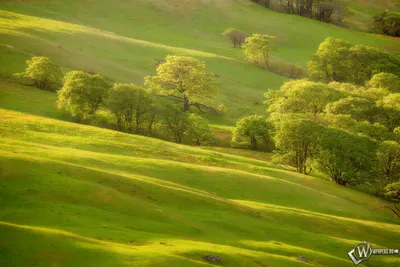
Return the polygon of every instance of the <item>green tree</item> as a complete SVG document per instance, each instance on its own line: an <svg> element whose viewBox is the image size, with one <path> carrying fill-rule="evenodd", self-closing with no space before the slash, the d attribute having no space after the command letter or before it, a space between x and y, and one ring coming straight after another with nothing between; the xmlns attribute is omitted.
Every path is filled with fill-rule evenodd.
<svg viewBox="0 0 400 267"><path fill-rule="evenodd" d="M400 181L400 146L397 142L393 141L385 141L380 144L377 152L378 164L378 169L380 177L384 178L386 183L392 183L396 181Z"/></svg>
<svg viewBox="0 0 400 267"><path fill-rule="evenodd" d="M196 144L198 146L199 146L204 142L210 141L213 139L213 135L210 127L206 119L196 114L192 113L193 114L189 114L188 118L189 124L186 133Z"/></svg>
<svg viewBox="0 0 400 267"><path fill-rule="evenodd" d="M400 205L399 207L400 201L400 181L388 185L384 188L385 192L385 196L386 198L395 203L390 207L391 206L386 207L389 208L399 219L400 217Z"/></svg>
<svg viewBox="0 0 400 267"><path fill-rule="evenodd" d="M323 42L321 43L316 53L309 62L308 65L309 73L310 77L318 81L322 81L327 82L337 81L342 82L347 80L348 72L348 65L349 49L351 48L351 44L342 40L333 38L328 38Z"/></svg>
<svg viewBox="0 0 400 267"><path fill-rule="evenodd" d="M114 113L117 119L117 126L118 130L123 130L124 126L125 125L129 132L142 133L144 129L143 124L146 116L150 114L153 107L153 100L151 95L145 88L139 87L133 84L114 84L114 85L109 94L107 102L107 105L113 114Z"/></svg>
<svg viewBox="0 0 400 267"><path fill-rule="evenodd" d="M271 124L267 122L266 118L263 116L253 115L251 116L245 117L237 121L235 130L234 131L232 139L232 144L234 145L239 142L240 142L244 139L248 139L248 142L251 149L257 149L260 142L265 142L267 145L271 143L270 132L272 128Z"/></svg>
<svg viewBox="0 0 400 267"><path fill-rule="evenodd" d="M378 123L374 123L372 124L366 121L362 121L364 122L358 122L354 128L354 131L374 139L380 141L386 140L389 136L389 134L388 130L385 126Z"/></svg>
<svg viewBox="0 0 400 267"><path fill-rule="evenodd" d="M82 71L70 71L64 78L64 85L58 93L58 107L70 112L73 115L84 119L89 115L93 115L104 102L109 91L112 85L109 81L99 74L92 75Z"/></svg>
<svg viewBox="0 0 400 267"><path fill-rule="evenodd" d="M216 95L220 88L213 73L207 72L205 64L196 59L190 57L176 56L167 56L166 61L158 66L156 76L147 76L145 79L145 84L154 90L158 95L167 97L172 100L183 103L183 109L185 112L189 110L191 106L196 107L202 111L205 110L210 111L214 110L211 105L214 103Z"/></svg>
<svg viewBox="0 0 400 267"><path fill-rule="evenodd" d="M329 127L324 129L319 142L318 151L314 157L316 162L315 166L321 171L326 174L336 183L343 186L360 184L374 176L374 172L376 168L376 142L371 138L354 134L344 130Z"/></svg>
<svg viewBox="0 0 400 267"><path fill-rule="evenodd" d="M372 78L368 83L369 88L370 87L383 88L388 90L393 93L400 93L400 77L390 73L378 73L380 74L375 74Z"/></svg>
<svg viewBox="0 0 400 267"><path fill-rule="evenodd" d="M244 50L246 56L250 62L263 62L267 70L269 67L269 58L272 52L275 48L275 37L273 36L258 34L254 34L250 37L246 38L245 42L243 46Z"/></svg>
<svg viewBox="0 0 400 267"><path fill-rule="evenodd" d="M381 100L377 102L377 106L379 107L381 112L379 113L381 120L382 124L383 124L391 131L397 127L400 126L400 93L394 93L396 94L391 94L385 97Z"/></svg>
<svg viewBox="0 0 400 267"><path fill-rule="evenodd" d="M400 61L387 53L368 46L358 45L353 46L349 43L339 39L327 38L320 46L316 53L309 62L308 66L309 70L309 74L312 79L319 81L329 82L334 81L355 83L359 85L364 85L365 82L371 79L373 75L382 72L392 73L396 75L400 75Z"/></svg>
<svg viewBox="0 0 400 267"><path fill-rule="evenodd" d="M164 111L163 109L163 118L166 129L173 135L175 142L179 144L183 142L182 141L186 131L188 130L190 124L188 114L178 107L179 106L173 105L168 105Z"/></svg>
<svg viewBox="0 0 400 267"><path fill-rule="evenodd" d="M274 139L279 155L279 159L292 166L295 167L298 173L309 174L312 169L310 166L310 159L315 154L322 128L319 124L311 120L286 117L282 117L280 121L276 127L277 131Z"/></svg>
<svg viewBox="0 0 400 267"><path fill-rule="evenodd" d="M358 121L362 121L366 120L370 122L374 122L376 113L376 107L375 103L366 99L362 98L351 97L347 97L334 102L328 104L325 109L325 112L332 114L346 114L351 115L352 118Z"/></svg>
<svg viewBox="0 0 400 267"><path fill-rule="evenodd" d="M332 102L344 97L344 94L339 91L334 89L323 83L304 80L298 80L285 83L280 89L279 91L273 90L269 90L265 95L266 99L266 103L270 104L268 111L270 112L289 113L300 113L311 114L316 119L317 114L322 113L325 107L328 103Z"/></svg>
<svg viewBox="0 0 400 267"><path fill-rule="evenodd" d="M244 42L247 36L247 34L237 29L233 28L227 28L222 34L222 35L227 37L231 41L234 48L241 47L241 46Z"/></svg>
<svg viewBox="0 0 400 267"><path fill-rule="evenodd" d="M387 35L393 36L400 37L400 12L391 12L385 11L375 15L372 20L372 26L377 30Z"/></svg>
<svg viewBox="0 0 400 267"><path fill-rule="evenodd" d="M59 66L57 65L47 57L32 57L31 60L26 61L28 68L24 71L26 72L14 74L15 77L20 78L27 78L32 80L37 88L41 89L46 90L50 89L52 85L56 85L60 84L63 76L62 72Z"/></svg>

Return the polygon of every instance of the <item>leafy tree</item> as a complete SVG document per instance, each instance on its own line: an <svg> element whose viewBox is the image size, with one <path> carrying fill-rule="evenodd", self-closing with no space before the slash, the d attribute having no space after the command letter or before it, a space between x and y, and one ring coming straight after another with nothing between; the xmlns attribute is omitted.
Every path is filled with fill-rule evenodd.
<svg viewBox="0 0 400 267"><path fill-rule="evenodd" d="M189 121L189 125L187 129L186 134L199 146L204 142L210 141L213 139L213 135L210 127L208 124L207 120L196 114L192 113L193 114L189 114L188 119Z"/></svg>
<svg viewBox="0 0 400 267"><path fill-rule="evenodd" d="M167 97L178 102L183 103L183 109L185 112L189 110L192 105L203 111L204 109L209 111L214 110L210 105L214 102L216 95L219 90L219 86L213 73L207 72L205 64L196 59L190 57L176 56L167 56L166 61L158 66L156 76L147 76L145 79L145 84L154 90L158 95Z"/></svg>
<svg viewBox="0 0 400 267"><path fill-rule="evenodd" d="M139 87L133 84L115 84L108 95L107 105L113 114L114 113L117 119L117 126L118 130L123 130L124 126L131 132L142 133L143 129L142 126L145 116L150 113L152 109L153 101L152 97L149 93L145 88Z"/></svg>
<svg viewBox="0 0 400 267"><path fill-rule="evenodd" d="M384 178L386 183L391 183L396 181L400 181L400 146L397 142L393 141L385 141L380 144L377 152L378 164L378 169L380 177Z"/></svg>
<svg viewBox="0 0 400 267"><path fill-rule="evenodd" d="M270 133L272 126L269 124L264 116L253 115L251 116L245 117L237 121L235 130L234 131L232 140L232 144L239 142L244 139L248 139L249 145L250 143L250 148L254 150L258 148L258 144L262 141L269 145L270 141Z"/></svg>
<svg viewBox="0 0 400 267"><path fill-rule="evenodd" d="M375 117L376 107L375 103L366 99L362 98L351 97L347 97L339 100L335 102L329 103L326 107L325 112L333 114L346 114L351 115L352 118L358 121L362 121L366 120L374 123Z"/></svg>
<svg viewBox="0 0 400 267"><path fill-rule="evenodd" d="M363 134L367 136L376 140L382 141L388 139L389 135L388 129L384 126L378 123L376 123L372 124L366 121L364 121L356 124L355 128L354 126L354 131L358 133Z"/></svg>
<svg viewBox="0 0 400 267"><path fill-rule="evenodd" d="M175 105L169 105L163 112L164 123L167 130L173 135L175 142L179 144L182 143L183 138L185 133L188 129L190 124L188 114L181 109Z"/></svg>
<svg viewBox="0 0 400 267"><path fill-rule="evenodd" d="M400 93L400 77L390 73L378 73L380 74L375 74L372 78L368 83L368 87L384 88L388 90L393 93Z"/></svg>
<svg viewBox="0 0 400 267"><path fill-rule="evenodd" d="M334 89L323 83L318 83L306 80L297 80L285 83L277 93L275 90L267 92L265 96L268 100L266 102L270 104L268 111L270 112L289 113L306 113L313 115L315 120L317 114L322 112L327 104L344 97L344 94Z"/></svg>
<svg viewBox="0 0 400 267"><path fill-rule="evenodd" d="M377 14L373 17L372 22L372 26L379 31L382 32L387 35L398 37L400 37L400 13L398 12L391 12L386 11Z"/></svg>
<svg viewBox="0 0 400 267"><path fill-rule="evenodd" d="M390 200L397 203L400 203L400 182L397 182L390 184L385 187L385 196ZM400 213L398 215L400 218ZM399 212L400 212L399 208L398 211Z"/></svg>
<svg viewBox="0 0 400 267"><path fill-rule="evenodd" d="M20 78L27 78L33 80L34 84L37 88L45 90L50 89L52 85L56 84L60 84L63 75L61 70L59 66L46 57L32 57L31 60L26 61L28 68L24 71L26 72L14 74L15 77Z"/></svg>
<svg viewBox="0 0 400 267"><path fill-rule="evenodd" d="M349 48L348 69L348 74L349 76L346 80L362 86L366 81L370 80L375 73L381 69L383 61L382 58L384 58L384 52L374 48L362 45L357 45Z"/></svg>
<svg viewBox="0 0 400 267"><path fill-rule="evenodd" d="M385 207L388 208L399 218L400 218L400 181L388 185L384 188L385 192L385 196L386 198L394 203L391 207L389 206Z"/></svg>
<svg viewBox="0 0 400 267"><path fill-rule="evenodd" d="M243 46L245 54L249 61L254 62L263 62L267 70L269 66L269 58L272 52L275 48L275 37L273 36L258 34L254 34L250 37L246 38L245 42Z"/></svg>
<svg viewBox="0 0 400 267"><path fill-rule="evenodd" d="M348 42L338 39L332 38L328 38L323 42L321 43L316 53L309 62L308 65L309 73L310 77L316 80L326 82L337 81L341 82L345 81L348 74L348 64L349 50L352 45Z"/></svg>
<svg viewBox="0 0 400 267"><path fill-rule="evenodd" d="M305 71L303 68L294 64L291 64L289 67L288 72L288 76L291 78L297 78L304 77Z"/></svg>
<svg viewBox="0 0 400 267"><path fill-rule="evenodd" d="M373 75L382 72L392 73L396 75L400 75L400 62L394 57L385 52L376 49L371 47L360 45L353 46L349 43L339 39L327 38L320 46L316 53L310 61L308 65L310 77L314 80L328 82L334 81L355 83L359 85L363 85L367 81L371 79Z"/></svg>
<svg viewBox="0 0 400 267"><path fill-rule="evenodd" d="M229 38L229 39L232 43L234 48L241 47L241 46L244 42L247 36L247 34L237 29L233 28L228 28L221 34L223 35Z"/></svg>
<svg viewBox="0 0 400 267"><path fill-rule="evenodd" d="M295 168L297 172L306 174L310 173L312 169L310 166L310 159L314 154L318 145L322 127L314 121L310 120L286 117L282 117L281 121L276 125L277 131L275 137L275 143L279 153L280 160L285 161Z"/></svg>
<svg viewBox="0 0 400 267"><path fill-rule="evenodd" d="M391 94L385 97L381 100L377 102L378 107L382 108L381 109L380 116L382 124L383 124L391 131L397 127L400 126L400 93L394 93L396 94Z"/></svg>
<svg viewBox="0 0 400 267"><path fill-rule="evenodd" d="M376 164L376 143L370 138L351 133L344 130L328 127L323 132L321 136L318 148L318 152L315 157L316 161L316 167L321 171L326 174L337 184L345 186L358 184L372 177L374 173Z"/></svg>
<svg viewBox="0 0 400 267"><path fill-rule="evenodd" d="M93 115L104 102L109 91L112 85L109 81L99 74L92 75L82 71L70 71L64 78L64 85L58 93L58 107L68 111L75 116L79 116L84 119L89 115Z"/></svg>

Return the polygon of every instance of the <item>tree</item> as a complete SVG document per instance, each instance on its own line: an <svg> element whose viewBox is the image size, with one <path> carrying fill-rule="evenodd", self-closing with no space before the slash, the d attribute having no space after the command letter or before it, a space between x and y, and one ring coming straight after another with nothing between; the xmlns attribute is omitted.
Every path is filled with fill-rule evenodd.
<svg viewBox="0 0 400 267"><path fill-rule="evenodd" d="M368 100L363 98L351 97L346 97L348 98L343 98L335 102L330 103L325 107L325 112L332 114L346 114L351 115L352 118L358 121L362 121L366 120L370 122L374 122L376 113L376 106L374 102Z"/></svg>
<svg viewBox="0 0 400 267"><path fill-rule="evenodd" d="M354 134L344 130L328 127L322 133L318 147L318 151L315 156L316 163L315 166L321 171L326 174L336 183L343 186L359 184L373 177L376 166L376 142L371 138Z"/></svg>
<svg viewBox="0 0 400 267"><path fill-rule="evenodd" d="M274 139L277 148L280 155L280 159L288 163L295 168L298 173L309 174L312 169L310 166L310 158L313 157L319 142L319 137L323 127L311 120L286 117L283 117L276 127L277 131Z"/></svg>
<svg viewBox="0 0 400 267"><path fill-rule="evenodd" d="M373 75L382 72L392 73L396 75L400 75L400 62L394 57L385 52L376 49L371 47L360 45L353 46L349 43L339 39L332 38L328 38L323 42L321 43L319 48L308 64L309 72L310 77L314 80L328 82L334 81L341 82L348 82L355 83L359 85L363 85L367 81L371 79Z"/></svg>
<svg viewBox="0 0 400 267"><path fill-rule="evenodd" d="M357 45L349 48L348 69L348 74L349 76L347 80L352 82L358 85L363 85L366 81L370 80L375 73L381 69L382 58L384 57L384 53L375 48L370 47L362 45Z"/></svg>
<svg viewBox="0 0 400 267"><path fill-rule="evenodd" d="M370 81L368 82L368 86L370 87L383 88L388 90L393 93L400 93L400 77L390 73L379 73L374 75Z"/></svg>
<svg viewBox="0 0 400 267"><path fill-rule="evenodd" d="M314 80L328 82L337 81L342 82L346 80L348 73L348 64L349 50L352 45L348 42L338 39L332 38L328 38L323 42L321 43L316 53L308 63L309 74Z"/></svg>
<svg viewBox="0 0 400 267"><path fill-rule="evenodd" d="M164 123L165 125L167 130L173 135L175 142L179 144L182 143L182 140L185 133L188 129L190 124L189 121L188 114L181 109L175 105L169 105L163 112Z"/></svg>
<svg viewBox="0 0 400 267"><path fill-rule="evenodd" d="M52 85L56 85L60 84L63 75L61 70L59 66L57 65L47 57L32 57L31 60L26 61L28 68L24 71L26 72L14 74L15 77L20 78L27 78L33 80L35 86L40 89L46 90L50 89Z"/></svg>
<svg viewBox="0 0 400 267"><path fill-rule="evenodd" d="M262 141L268 144L271 142L270 133L272 126L269 124L264 116L253 115L251 116L245 117L237 121L235 130L234 131L232 139L232 143L240 142L244 139L247 139L251 149L255 150L258 148L258 144Z"/></svg>
<svg viewBox="0 0 400 267"><path fill-rule="evenodd" d="M385 196L386 198L395 203L391 206L393 207L386 207L389 208L399 219L400 217L400 205L399 207L400 201L400 182L396 182L388 185L384 188L385 192Z"/></svg>
<svg viewBox="0 0 400 267"><path fill-rule="evenodd" d="M186 133L196 144L198 146L199 146L204 142L211 141L213 137L213 135L210 127L208 124L207 120L196 114L192 113L193 114L189 114L188 118L189 124Z"/></svg>
<svg viewBox="0 0 400 267"><path fill-rule="evenodd" d="M264 96L268 99L265 101L271 105L268 110L269 112L290 113L302 113L311 114L316 119L317 114L322 113L325 107L329 103L344 97L344 94L334 89L323 83L318 83L306 80L296 80L285 83L277 93L276 90L270 90Z"/></svg>
<svg viewBox="0 0 400 267"><path fill-rule="evenodd" d="M74 116L78 116L84 119L89 115L93 115L105 101L108 92L111 88L112 84L100 74L92 75L82 71L70 71L64 78L64 85L58 93L58 107L67 110Z"/></svg>
<svg viewBox="0 0 400 267"><path fill-rule="evenodd" d="M123 130L125 125L129 132L143 133L142 125L144 118L152 110L153 100L150 94L146 90L145 88L139 87L133 84L114 84L114 85L109 94L107 102L107 105L113 114L114 113L117 119L117 126L118 130Z"/></svg>
<svg viewBox="0 0 400 267"><path fill-rule="evenodd" d="M275 48L275 37L273 36L258 34L254 34L250 37L246 38L245 42L243 46L245 54L250 62L263 62L267 70L269 67L269 58L272 52Z"/></svg>
<svg viewBox="0 0 400 267"><path fill-rule="evenodd" d="M224 36L228 37L229 39L232 43L234 48L241 47L241 46L244 42L247 36L247 34L237 29L233 28L228 28L221 34Z"/></svg>
<svg viewBox="0 0 400 267"><path fill-rule="evenodd" d="M185 112L189 110L191 106L197 107L200 110L215 111L210 105L214 102L216 95L219 90L219 86L213 73L207 72L205 64L196 59L190 57L176 56L167 56L166 61L158 66L156 76L147 76L145 79L145 84L154 90L158 95L166 97L178 102L183 103L183 109Z"/></svg>
<svg viewBox="0 0 400 267"><path fill-rule="evenodd" d="M400 180L400 146L397 142L393 141L383 141L379 146L377 153L378 165L378 169L380 177L384 178L386 183L392 183Z"/></svg>
<svg viewBox="0 0 400 267"><path fill-rule="evenodd" d="M400 13L398 12L391 12L385 11L375 15L372 20L372 27L380 32L381 32L387 35L398 37L400 37Z"/></svg>
<svg viewBox="0 0 400 267"><path fill-rule="evenodd" d="M372 124L366 121L362 121L364 122L358 122L354 128L354 131L374 139L380 141L386 140L389 136L389 134L388 130L385 126L378 123L376 123Z"/></svg>
<svg viewBox="0 0 400 267"><path fill-rule="evenodd" d="M377 105L380 109L380 116L382 124L383 124L391 131L397 127L400 126L400 93L394 93L396 94L391 94L385 97L381 100L377 102Z"/></svg>

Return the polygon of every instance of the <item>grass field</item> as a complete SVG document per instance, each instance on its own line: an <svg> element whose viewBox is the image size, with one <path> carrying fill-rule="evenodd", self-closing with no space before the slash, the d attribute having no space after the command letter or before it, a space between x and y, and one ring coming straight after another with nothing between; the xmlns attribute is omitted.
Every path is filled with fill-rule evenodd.
<svg viewBox="0 0 400 267"><path fill-rule="evenodd" d="M379 247L395 247L400 237L400 228L385 210L376 209L386 204L376 198L350 189L343 188L318 178L300 176L264 161L206 149L183 146L144 137L128 135L112 131L39 117L2 109L0 113L0 174L0 266L204 266L203 254L220 255L224 266L287 266L304 265L295 259L301 255L308 257L310 266L352 266L346 254L358 241L366 240ZM396 257L372 257L367 266L398 266L400 259Z"/></svg>
<svg viewBox="0 0 400 267"><path fill-rule="evenodd" d="M222 258L221 266L239 267L270 266L354 266L346 254L358 243L365 240L377 247L399 248L400 226L389 210L381 208L388 204L379 198L348 188L340 187L325 179L297 174L287 167L273 164L270 153L241 150L224 147L192 147L75 123L70 116L56 107L57 94L8 82L10 74L24 70L26 60L33 55L48 56L62 66L64 72L74 69L98 72L116 81L142 84L144 76L155 73L155 62L169 54L193 56L206 62L209 69L219 75L223 88L217 103L225 103L229 109L227 116L208 118L223 145L228 146L235 121L241 116L255 113L264 114L265 106L256 103L262 102L264 92L269 88L278 88L287 78L248 64L243 59L243 51L233 48L220 34L226 27L237 27L250 33L257 32L277 35L279 44L271 64L277 68L293 63L304 67L322 40L329 36L341 38L354 43L373 45L394 53L400 53L400 40L348 30L299 17L272 12L247 1L141 0L75 0L65 1L47 0L0 1L0 267L119 266L214 266L204 260L204 255L216 255ZM374 256L363 264L370 267L400 266L399 256ZM296 259L303 255L309 260L306 264ZM371 15L360 8L360 12Z"/></svg>
<svg viewBox="0 0 400 267"><path fill-rule="evenodd" d="M243 60L244 56L240 49L233 49L230 44L220 33L228 27L236 27L250 33L264 33L277 36L278 46L271 63L271 68L279 69L291 63L305 67L308 60L315 52L320 42L329 36L341 38L354 43L373 45L395 53L400 53L400 42L390 38L353 31L300 17L273 12L245 0L237 1L198 1L190 0L182 2L174 0L162 1L147 1L142 0L109 2L105 0L87 1L43 1L32 0L28 1L7 1L0 3L0 38L2 62L0 68L4 71L22 71L25 67L22 58L28 58L32 55L46 55L66 69L81 69L100 73L117 81L143 84L143 76L155 73L155 63L169 54L190 55L206 62L209 70L219 75L223 90L218 99L218 103L225 103L230 109L227 116L223 118L211 118L218 124L232 125L238 117L254 113L264 113L264 108L253 103L262 101L264 92L269 88L278 88L287 78L248 64Z"/></svg>

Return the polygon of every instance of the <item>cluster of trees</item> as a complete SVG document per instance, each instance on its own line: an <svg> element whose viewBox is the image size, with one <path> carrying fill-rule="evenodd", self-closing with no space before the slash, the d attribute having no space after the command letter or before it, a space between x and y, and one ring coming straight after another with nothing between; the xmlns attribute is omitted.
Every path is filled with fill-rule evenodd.
<svg viewBox="0 0 400 267"><path fill-rule="evenodd" d="M381 33L383 33L390 36L400 37L400 13L398 12L391 12L385 11L375 15L372 20L372 28L376 30Z"/></svg>
<svg viewBox="0 0 400 267"><path fill-rule="evenodd" d="M345 1L341 0L250 0L252 1L261 4L266 7L272 9L309 18L314 19L325 22L332 23L336 23L341 24L344 18L348 12L348 9L345 4Z"/></svg>
<svg viewBox="0 0 400 267"><path fill-rule="evenodd" d="M60 67L49 59L45 57L33 57L32 59L27 61L28 68L23 73L17 73L13 75L16 78L21 81L26 81L32 85L40 89L44 90L55 91L61 83L62 78L63 74Z"/></svg>
<svg viewBox="0 0 400 267"><path fill-rule="evenodd" d="M288 65L283 68L285 70L280 69L280 70L270 68L269 60L272 53L276 48L276 37L274 36L259 34L252 34L251 36L237 29L229 28L222 33L222 34L228 38L231 42L234 48L243 48L246 58L246 60L253 64L261 66L268 70L269 70L281 75L284 75L290 78L300 78L305 76L305 70L297 65L293 64Z"/></svg>
<svg viewBox="0 0 400 267"><path fill-rule="evenodd" d="M237 29L229 28L223 32L223 35L229 38L234 48L240 47L244 49L244 52L248 61L257 64L262 64L267 70L269 67L269 58L272 52L276 48L275 41L276 37L267 35L259 34L253 34L249 36L245 33ZM292 69L291 71L292 75L296 75L294 74L299 70Z"/></svg>
<svg viewBox="0 0 400 267"><path fill-rule="evenodd" d="M360 184L369 182L378 184L382 189L389 184L400 181L400 98L399 87L392 86L387 80L393 80L397 85L400 81L400 77L385 73L381 73L374 76L368 83L368 87L363 87L335 82L328 84L306 80L296 80L287 82L278 90L269 90L266 94L269 116L249 116L238 121L232 140L232 146L245 146L257 150L259 142L265 143L270 148L274 146L276 151L275 160L293 166L298 173L309 174L314 168L324 173L336 183L343 186Z"/></svg>
<svg viewBox="0 0 400 267"><path fill-rule="evenodd" d="M209 113L220 115L227 110L225 105L215 106L215 97L220 88L216 75L206 70L205 64L194 58L178 56L167 56L166 60L158 66L156 75L145 77L145 87L130 84L114 83L99 74L92 74L82 71L70 71L63 77L60 67L46 57L35 57L27 61L28 67L24 73L14 74L19 78L30 78L39 89L47 89L56 84L62 84L62 88L58 90L58 107L65 110L81 121L93 118L100 109L107 110L114 115L117 130L130 133L155 136L157 129L165 129L171 134L177 143L181 143L185 136L197 145L216 142L207 120L195 113Z"/></svg>
<svg viewBox="0 0 400 267"><path fill-rule="evenodd" d="M323 42L321 43L318 50L308 64L309 74L311 78L318 81L329 82L335 81L338 82L345 82L362 85L367 81L371 79L373 75L383 72L390 73L396 75L400 75L400 62L396 58L385 52L372 47L361 45L352 45L351 43L338 39L332 38L328 38Z"/></svg>

